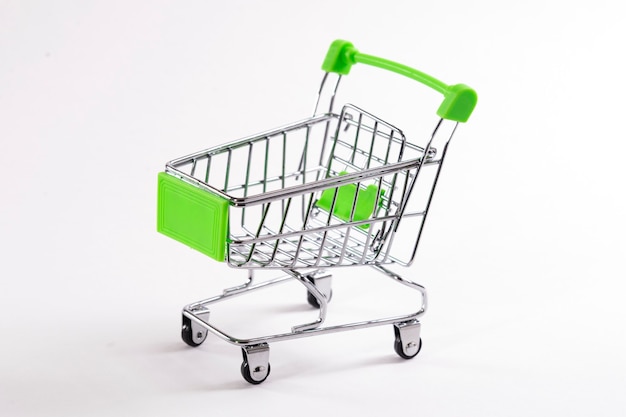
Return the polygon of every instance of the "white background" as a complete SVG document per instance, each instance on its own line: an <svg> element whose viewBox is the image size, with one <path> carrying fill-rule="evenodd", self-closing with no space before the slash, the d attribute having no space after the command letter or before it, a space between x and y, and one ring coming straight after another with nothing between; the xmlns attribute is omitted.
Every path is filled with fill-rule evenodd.
<svg viewBox="0 0 626 417"><path fill-rule="evenodd" d="M624 111L623 15L611 1L435 1L265 2L165 1L40 2L2 0L0 8L0 415L9 416L266 415L309 415L530 416L618 416L626 414L624 272ZM470 122L460 127L452 143L415 266L401 272L428 287L431 305L422 325L423 349L417 358L407 362L394 355L392 329L385 327L274 344L271 351L272 374L264 384L252 387L239 376L240 350L212 336L195 350L180 341L180 307L243 281L244 273L221 265L155 232L156 175L170 159L309 116L321 75L320 66L329 43L336 38L349 39L362 51L413 65L449 83L465 82L477 90L480 101ZM437 98L433 92L396 77L356 65L345 84L362 82L355 91L371 104L350 100L410 131L413 119L434 117ZM303 289L289 286L246 299L222 316L233 333L284 329L316 315L306 304ZM337 323L352 316L379 317L401 306L405 293L387 295L383 279L361 268L336 271L330 315Z"/></svg>

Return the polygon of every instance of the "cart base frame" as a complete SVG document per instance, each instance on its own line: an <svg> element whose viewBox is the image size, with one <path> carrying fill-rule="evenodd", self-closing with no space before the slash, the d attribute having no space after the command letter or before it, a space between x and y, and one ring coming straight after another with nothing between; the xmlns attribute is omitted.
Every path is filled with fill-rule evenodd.
<svg viewBox="0 0 626 417"><path fill-rule="evenodd" d="M322 326L326 317L328 304L332 296L331 280L333 275L325 271L319 270L304 274L291 270L285 270L285 275L255 284L251 269L247 283L240 286L224 290L222 294L184 306L182 313L182 338L189 346L196 347L203 343L209 332L214 335L242 349L243 361L241 368L242 375L248 383L258 384L264 381L270 374L269 353L269 343L378 326L393 325L395 336L394 349L399 356L405 359L413 358L419 353L422 344L420 336L421 323L417 320L426 313L427 305L427 290L421 285L406 279L379 264L371 267L393 280L418 292L420 296L420 308L415 312L402 315L330 326ZM210 323L210 306L233 297L286 282L294 279L303 284L308 291L310 304L319 309L319 315L316 321L291 327L291 332L245 339L232 336Z"/></svg>

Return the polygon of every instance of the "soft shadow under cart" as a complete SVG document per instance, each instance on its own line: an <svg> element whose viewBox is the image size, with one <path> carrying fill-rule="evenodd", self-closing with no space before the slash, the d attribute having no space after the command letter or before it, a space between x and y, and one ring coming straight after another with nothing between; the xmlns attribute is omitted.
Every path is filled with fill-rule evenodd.
<svg viewBox="0 0 626 417"><path fill-rule="evenodd" d="M335 41L331 45L322 67L325 72L318 94L314 115L310 118L171 161L158 178L158 231L234 268L247 269L249 278L244 285L227 289L220 295L187 305L182 311L182 338L190 346L200 346L209 332L242 349L243 357L241 372L245 380L253 384L262 383L270 374L269 343L329 333L385 325L393 326L395 334L394 349L399 356L407 359L415 357L421 349L420 318L428 308L425 288L391 271L390 265L409 267L413 262L449 142L459 123L467 121L476 103L476 93L465 84L448 85L415 69L384 59L361 53L348 41ZM341 80L357 62L395 72L422 83L444 95L437 113L439 117L432 134L421 145L405 138L400 129L352 104L345 104L338 113L334 111L336 94ZM209 305L290 280L296 280L306 287L309 303L320 311L316 321L294 326L289 332L246 339L236 338L211 324ZM330 271L334 268L368 266L420 295L417 310L404 315L324 327L332 292ZM256 283L252 272L258 269L281 270L280 277ZM326 100L328 108L318 112Z"/></svg>

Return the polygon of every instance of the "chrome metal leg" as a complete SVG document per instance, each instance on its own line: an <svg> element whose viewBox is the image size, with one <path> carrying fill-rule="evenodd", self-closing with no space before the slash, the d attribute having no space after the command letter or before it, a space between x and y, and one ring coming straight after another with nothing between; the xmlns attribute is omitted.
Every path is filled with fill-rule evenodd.
<svg viewBox="0 0 626 417"><path fill-rule="evenodd" d="M226 295L230 295L245 291L250 287L251 287L254 281L254 272L251 268L248 271L248 281L245 283L241 285L229 288L223 290L223 294Z"/></svg>
<svg viewBox="0 0 626 417"><path fill-rule="evenodd" d="M318 328L325 321L328 303L328 299L321 289L316 286L314 275L303 275L295 271L289 270L285 270L304 285L313 296L319 304L319 315L317 320L313 322L295 326L292 327L292 332L297 333ZM320 284L323 286L330 285L330 277L320 277ZM328 291L330 291L329 287Z"/></svg>

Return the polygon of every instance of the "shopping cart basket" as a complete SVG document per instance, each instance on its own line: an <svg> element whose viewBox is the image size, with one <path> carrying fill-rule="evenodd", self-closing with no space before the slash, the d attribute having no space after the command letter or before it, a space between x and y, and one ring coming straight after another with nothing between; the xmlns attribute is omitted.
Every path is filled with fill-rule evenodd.
<svg viewBox="0 0 626 417"><path fill-rule="evenodd" d="M417 356L421 346L419 318L426 312L427 298L424 287L391 271L389 265L409 266L413 262L448 144L459 122L467 121L476 103L476 92L462 83L450 86L415 69L384 59L361 53L349 42L339 40L332 43L322 66L325 73L318 94L313 117L171 161L158 178L158 231L232 267L248 269L248 280L244 285L227 289L222 294L185 306L182 313L182 338L190 346L199 346L210 332L243 350L241 371L244 379L254 385L263 382L270 372L268 343L373 326L392 325L395 333L394 349L405 360ZM437 112L439 119L431 136L422 146L407 140L400 129L353 105L346 103L338 114L333 109L339 82L356 62L389 70L418 81L442 94L444 98ZM320 311L315 322L293 326L290 332L246 339L236 338L215 327L209 320L209 306L227 298L294 279L306 287L309 303ZM331 295L330 268L367 265L420 294L419 311L398 316L323 327ZM283 271L283 276L256 283L252 277L255 269L277 269ZM328 100L328 111L317 112L324 100Z"/></svg>

